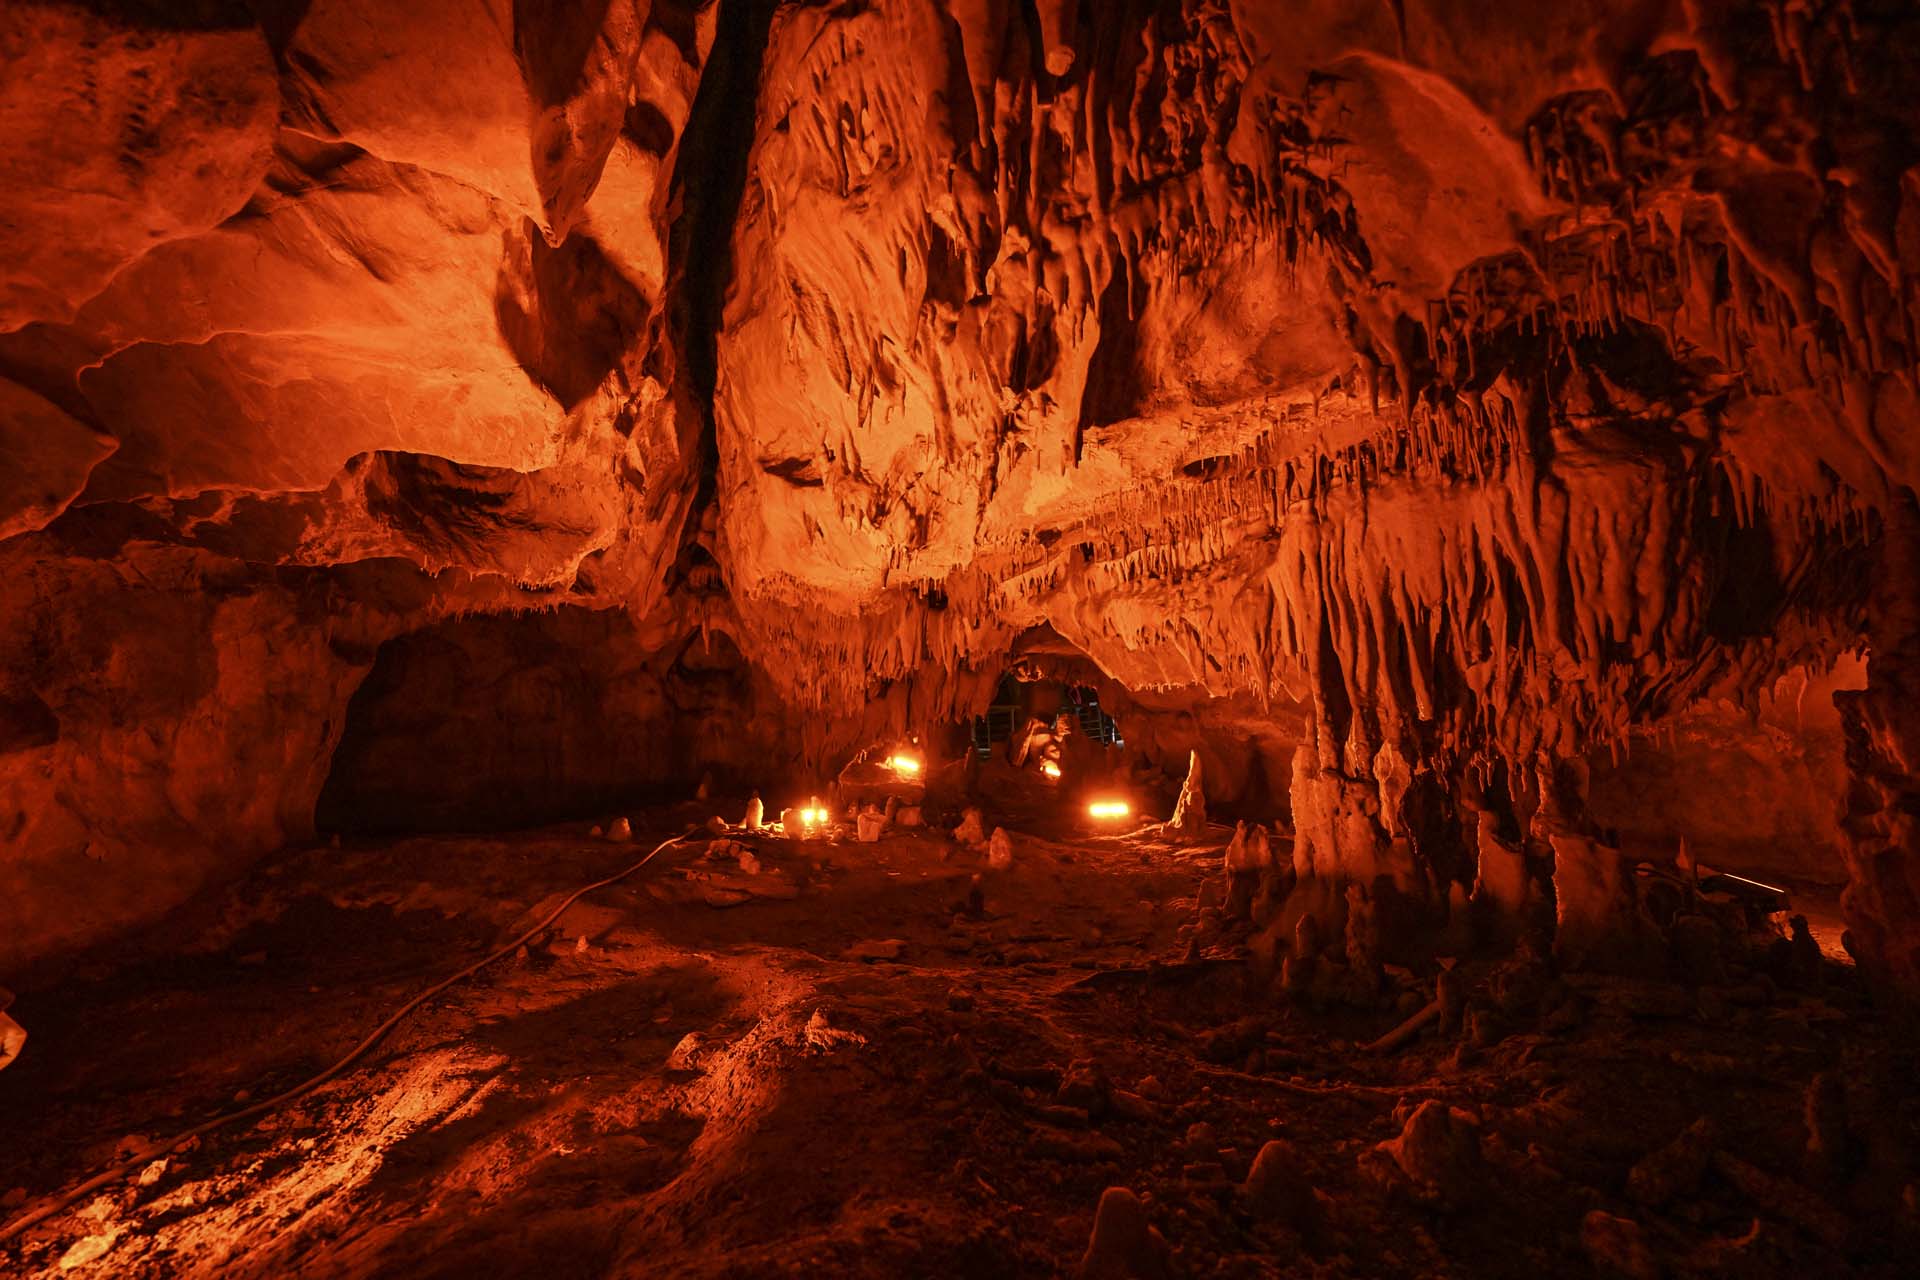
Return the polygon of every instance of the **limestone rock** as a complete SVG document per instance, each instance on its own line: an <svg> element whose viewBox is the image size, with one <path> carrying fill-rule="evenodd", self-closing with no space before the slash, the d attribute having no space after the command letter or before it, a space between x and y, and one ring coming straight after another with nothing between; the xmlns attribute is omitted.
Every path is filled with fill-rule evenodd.
<svg viewBox="0 0 1920 1280"><path fill-rule="evenodd" d="M1316 1234L1323 1225L1324 1214L1310 1181L1303 1171L1303 1162L1298 1151L1285 1139L1272 1139L1263 1144L1256 1156L1241 1191L1242 1199L1250 1215L1258 1222L1276 1224L1308 1236Z"/></svg>
<svg viewBox="0 0 1920 1280"><path fill-rule="evenodd" d="M1197 750L1190 752L1188 771L1177 799L1173 814L1167 825L1169 830L1189 838L1197 838L1204 833L1207 823L1207 811L1200 756Z"/></svg>
<svg viewBox="0 0 1920 1280"><path fill-rule="evenodd" d="M1100 1197L1088 1246L1075 1273L1076 1280L1166 1280L1171 1276L1170 1251L1163 1237L1150 1223L1144 1206L1131 1190L1110 1186Z"/></svg>
<svg viewBox="0 0 1920 1280"><path fill-rule="evenodd" d="M1400 1135L1379 1145L1371 1155L1391 1162L1407 1190L1418 1200L1446 1206L1460 1206L1480 1193L1485 1176L1479 1127L1467 1114L1436 1100L1422 1102L1409 1116Z"/></svg>
<svg viewBox="0 0 1920 1280"><path fill-rule="evenodd" d="M978 808L968 807L963 814L962 821L953 833L955 841L965 846L979 847L988 843L988 835L984 828L983 815Z"/></svg>

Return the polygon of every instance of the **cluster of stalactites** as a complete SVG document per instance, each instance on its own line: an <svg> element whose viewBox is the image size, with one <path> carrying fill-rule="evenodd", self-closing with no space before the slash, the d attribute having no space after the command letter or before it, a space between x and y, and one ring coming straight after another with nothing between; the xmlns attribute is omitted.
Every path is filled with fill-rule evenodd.
<svg viewBox="0 0 1920 1280"><path fill-rule="evenodd" d="M1359 302L1371 289L1364 214L1321 166L1333 140L1315 136L1298 104L1243 102L1247 69L1222 4L1187 3L1180 41L1149 21L1072 55L1073 78L1004 80L1006 29L962 22L979 126L969 166L990 199L957 201L970 274L982 275L1010 230L1022 233L1032 301L1084 319L1116 279L1133 318L1138 294L1237 244L1272 241L1297 265L1311 252L1337 295L1350 297L1356 369L1341 389L1366 398L1359 432L1288 422L1191 474L1150 480L1042 545L1026 533L979 545L975 563L938 583L911 583L832 627L755 610L764 651L789 664L811 705L859 698L933 671L989 670L1017 628L1048 621L1124 684L1312 697L1332 738L1364 719L1372 736L1416 735L1429 750L1574 753L1709 688L1744 695L1787 665L1823 661L1858 638L1856 585L1840 570L1870 538L1886 485L1913 480L1885 439L1914 406L1913 290L1884 225L1848 196L1815 201L1797 262L1770 251L1733 194L1694 189L1706 155L1756 122L1722 102L1692 53L1651 59L1640 77L1692 76L1698 107L1653 119L1598 94L1571 94L1544 105L1525 136L1541 185L1569 211L1523 231L1518 249L1473 263L1415 316ZM1791 464L1722 433L1726 401L1800 397L1834 420L1859 466L1813 452ZM1672 389L1665 400L1612 383L1590 352L1610 341L1656 346ZM1775 599L1729 631L1715 594L1757 554ZM1778 45L1804 85L1845 70L1847 39L1799 37Z"/></svg>

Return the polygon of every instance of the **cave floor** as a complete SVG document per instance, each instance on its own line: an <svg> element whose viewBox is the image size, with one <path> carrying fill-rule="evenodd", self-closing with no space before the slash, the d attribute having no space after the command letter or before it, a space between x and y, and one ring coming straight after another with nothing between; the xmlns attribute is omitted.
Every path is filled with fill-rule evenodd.
<svg viewBox="0 0 1920 1280"><path fill-rule="evenodd" d="M1654 1210L1625 1196L1628 1168L1702 1116L1714 1118L1721 1148L1752 1167L1802 1182L1803 1096L1813 1074L1846 1065L1850 1089L1906 1075L1914 1060L1844 982L1753 1003L1661 984L1571 977L1575 1017L1528 1025L1475 1052L1429 1036L1391 1054L1356 1049L1401 1020L1396 1008L1307 1011L1248 994L1243 943L1200 906L1217 891L1221 841L1183 848L1143 836L1096 838L1017 835L1014 867L994 872L938 834L899 834L871 844L751 840L757 875L694 841L573 906L547 935L428 1003L347 1072L261 1121L219 1129L29 1231L0 1256L0 1271L108 1276L1048 1276L1071 1272L1084 1250L1103 1188L1140 1192L1182 1275L1538 1276L1646 1261L1582 1220L1596 1208L1634 1222L1657 1265L1677 1274L1892 1274L1907 1243L1899 1205L1912 1099L1864 1130L1867 1172L1793 1201L1712 1170ZM4 1216L204 1118L287 1087L329 1063L413 994L515 936L575 887L622 867L687 815L650 813L624 848L559 828L501 838L416 838L292 852L175 915L149 940L22 1001L29 1051L0 1081ZM1392 1184L1369 1156L1427 1098L1457 1106L1480 1135L1481 1158L1453 1166L1439 1203ZM1250 1214L1237 1184L1270 1138L1288 1139L1321 1204L1322 1229ZM1121 1091L1107 1108L1073 1076L1090 1061Z"/></svg>

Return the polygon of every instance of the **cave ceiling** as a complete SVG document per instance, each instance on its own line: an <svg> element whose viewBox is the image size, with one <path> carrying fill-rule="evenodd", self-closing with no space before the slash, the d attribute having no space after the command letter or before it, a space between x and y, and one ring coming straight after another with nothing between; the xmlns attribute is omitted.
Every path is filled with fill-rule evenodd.
<svg viewBox="0 0 1920 1280"><path fill-rule="evenodd" d="M1911 86L1920 40L1901 4L1403 2L1398 4L880 0L874 3L287 3L102 3L13 3L0 18L0 433L15 465L0 483L0 546L32 611L56 596L112 603L97 566L289 594L338 651L452 615L586 604L725 632L795 706L831 712L878 701L900 718L963 715L982 700L1018 636L1041 626L1124 687L1310 706L1331 750L1396 736L1441 750L1570 751L1711 690L1741 692L1861 640L1868 543L1889 499L1920 474L1909 298L1920 247ZM725 587L687 585L691 550Z"/></svg>

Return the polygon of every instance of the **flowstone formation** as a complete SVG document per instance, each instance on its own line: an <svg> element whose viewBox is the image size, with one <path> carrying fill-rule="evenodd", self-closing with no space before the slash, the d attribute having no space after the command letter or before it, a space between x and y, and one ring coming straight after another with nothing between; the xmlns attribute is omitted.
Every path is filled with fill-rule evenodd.
<svg viewBox="0 0 1920 1280"><path fill-rule="evenodd" d="M111 936L230 864L311 835L322 790L460 820L532 811L497 794L516 754L582 762L582 796L630 779L669 786L739 763L821 777L886 733L936 737L986 707L1004 670L1023 658L1091 674L1164 767L1205 759L1209 803L1291 821L1294 907L1261 912L1282 940L1311 901L1320 928L1449 929L1464 900L1503 902L1500 929L1519 935L1546 913L1563 954L1598 960L1635 915L1629 876L1589 804L1588 761L1714 699L1747 706L1788 676L1865 649L1868 680L1844 705L1851 941L1882 983L1920 987L1911 682L1920 184L1910 83L1920 29L1903 3L1254 4L969 0L445 5L23 3L0 13L0 433L14 466L0 486L0 858L23 887L0 902L0 964ZM631 677L604 726L539 711L539 666L586 672L561 700ZM649 755L648 723L672 741L726 732L724 707L778 725L738 749ZM415 780L384 767L414 734L457 746L473 767ZM382 681L404 669L461 704L456 715Z"/></svg>

